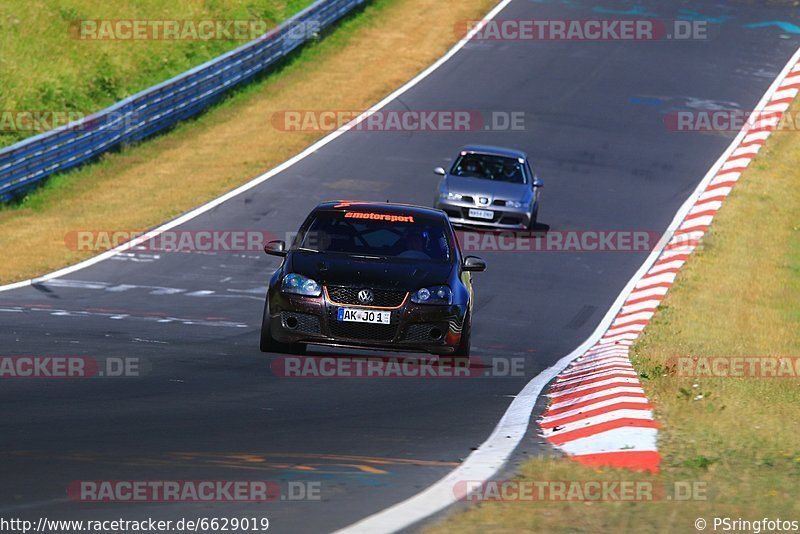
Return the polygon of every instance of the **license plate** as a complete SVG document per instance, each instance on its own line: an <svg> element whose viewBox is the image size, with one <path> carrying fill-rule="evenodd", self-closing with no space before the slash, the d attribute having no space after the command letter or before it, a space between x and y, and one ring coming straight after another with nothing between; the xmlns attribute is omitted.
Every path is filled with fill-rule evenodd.
<svg viewBox="0 0 800 534"><path fill-rule="evenodd" d="M473 209L469 209L468 216L474 218L478 218L491 220L494 216L494 212L489 210Z"/></svg>
<svg viewBox="0 0 800 534"><path fill-rule="evenodd" d="M360 322L367 323L390 324L391 312L387 311L379 311L339 307L337 315L338 321Z"/></svg>

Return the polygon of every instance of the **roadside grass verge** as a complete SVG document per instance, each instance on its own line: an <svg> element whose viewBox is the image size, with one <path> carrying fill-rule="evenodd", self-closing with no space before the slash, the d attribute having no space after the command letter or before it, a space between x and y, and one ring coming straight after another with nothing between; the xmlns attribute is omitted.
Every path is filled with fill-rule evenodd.
<svg viewBox="0 0 800 534"><path fill-rule="evenodd" d="M311 4L314 0L259 0L245 3L234 0L220 0L212 2L166 2L162 0L118 0L111 2L96 0L6 0L0 4L0 91L0 111L5 114L0 131L0 148L42 131L6 131L12 119L15 125L25 127L17 113L25 111L77 112L86 115L109 106L117 101L183 72L247 42L233 39L195 40L184 39L108 40L75 38L78 20L134 20L169 21L234 20L263 21L269 29Z"/></svg>
<svg viewBox="0 0 800 534"><path fill-rule="evenodd" d="M304 48L275 72L241 89L197 119L182 124L174 130L146 142L103 157L99 162L51 179L42 188L25 198L19 205L0 207L0 247L7 252L0 267L0 282L10 282L40 275L89 257L92 252L69 250L65 244L65 233L76 230L104 230L143 231L222 194L288 159L324 135L324 131L285 132L277 129L270 123L274 113L286 110L365 110L442 56L459 39L453 30L457 21L481 17L495 4L495 0L466 0L459 2L441 2L437 0L376 0L345 21L327 37Z"/></svg>
<svg viewBox="0 0 800 534"><path fill-rule="evenodd" d="M660 475L638 474L623 470L590 468L561 458L538 458L524 464L518 476L529 481L649 480L674 498L655 502L484 502L430 527L429 532L562 532L695 531L695 519L704 518L711 532L714 517L759 521L763 518L800 520L800 414L800 378L734 378L682 377L668 369L674 357L800 357L800 173L800 136L795 132L775 133L734 189L714 221L701 249L694 253L631 354L661 426L659 444L663 459ZM676 501L675 483L701 483L707 500Z"/></svg>

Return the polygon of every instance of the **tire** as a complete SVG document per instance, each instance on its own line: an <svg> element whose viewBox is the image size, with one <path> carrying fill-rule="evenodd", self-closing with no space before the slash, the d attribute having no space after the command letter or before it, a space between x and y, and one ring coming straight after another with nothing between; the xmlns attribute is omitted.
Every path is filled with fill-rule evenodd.
<svg viewBox="0 0 800 534"><path fill-rule="evenodd" d="M529 230L534 230L536 226L538 217L538 203L533 211L532 211L528 227Z"/></svg>
<svg viewBox="0 0 800 534"><path fill-rule="evenodd" d="M271 332L271 324L269 316L268 299L264 307L260 337L260 348L261 352L268 353L295 354L304 354L306 349L306 344L302 343L295 343L291 344L279 342L272 337Z"/></svg>
<svg viewBox="0 0 800 534"><path fill-rule="evenodd" d="M471 314L467 312L462 330L460 342L458 348L451 354L456 358L468 361L470 356L471 342Z"/></svg>

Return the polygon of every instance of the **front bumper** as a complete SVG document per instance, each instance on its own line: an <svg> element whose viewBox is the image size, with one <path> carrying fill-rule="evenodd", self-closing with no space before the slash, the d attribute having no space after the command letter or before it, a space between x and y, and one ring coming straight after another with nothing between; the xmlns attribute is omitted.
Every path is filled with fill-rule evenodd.
<svg viewBox="0 0 800 534"><path fill-rule="evenodd" d="M443 200L438 197L434 207L446 212L452 224L460 226L516 230L524 230L529 228L531 220L531 212L526 208L513 208L491 204L487 206L477 206L473 203L459 201ZM487 211L491 211L493 215L492 219L469 217L469 209L477 209Z"/></svg>
<svg viewBox="0 0 800 534"><path fill-rule="evenodd" d="M465 305L420 305L412 303L408 297L399 307L382 310L391 312L390 324L379 324L338 321L336 317L340 306L370 310L369 306L333 303L324 291L321 297L308 297L282 293L279 289L271 288L269 294L269 317L272 335L277 341L285 343L303 343L403 351L428 352L436 354L450 354L459 346L466 309Z"/></svg>

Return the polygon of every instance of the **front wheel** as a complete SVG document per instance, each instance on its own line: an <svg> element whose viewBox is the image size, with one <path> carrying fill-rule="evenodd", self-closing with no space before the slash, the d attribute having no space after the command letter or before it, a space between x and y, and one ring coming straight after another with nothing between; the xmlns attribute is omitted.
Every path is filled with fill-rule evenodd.
<svg viewBox="0 0 800 534"><path fill-rule="evenodd" d="M305 352L306 348L306 344L302 343L296 343L290 344L280 342L274 339L271 333L271 324L268 305L268 297L264 307L260 337L260 348L261 352L268 353L301 354Z"/></svg>
<svg viewBox="0 0 800 534"><path fill-rule="evenodd" d="M536 226L538 217L538 204L537 204L531 214L530 217L528 228L529 230L533 230Z"/></svg>
<svg viewBox="0 0 800 534"><path fill-rule="evenodd" d="M459 345L452 355L456 357L468 359L470 357L471 339L471 316L469 312L467 312L462 329L460 342Z"/></svg>

